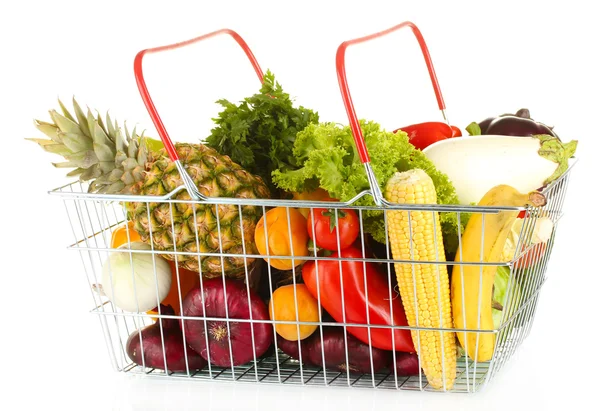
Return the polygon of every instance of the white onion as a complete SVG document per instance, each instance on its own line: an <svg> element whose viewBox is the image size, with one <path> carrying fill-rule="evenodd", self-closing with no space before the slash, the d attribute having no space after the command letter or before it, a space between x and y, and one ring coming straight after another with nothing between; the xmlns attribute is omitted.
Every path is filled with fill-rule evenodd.
<svg viewBox="0 0 600 411"><path fill-rule="evenodd" d="M107 260L103 263L102 272L102 287L105 294L115 305L125 311L132 312L144 312L156 308L169 292L172 280L170 267L167 261L160 257L149 253L125 252L112 252ZM118 249L145 250L151 250L150 246L141 242L134 242L117 247Z"/></svg>

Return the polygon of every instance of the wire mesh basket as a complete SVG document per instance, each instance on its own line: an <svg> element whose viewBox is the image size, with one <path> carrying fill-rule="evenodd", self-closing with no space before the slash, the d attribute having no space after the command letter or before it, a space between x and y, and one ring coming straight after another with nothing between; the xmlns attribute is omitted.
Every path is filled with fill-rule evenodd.
<svg viewBox="0 0 600 411"><path fill-rule="evenodd" d="M207 197L201 193L179 159L143 81L142 60L144 54L180 47L220 34L230 34L247 54L259 78L263 74L243 39L230 30L222 30L187 42L140 52L135 61L138 86L166 149L180 173L182 184L163 196L91 193L86 183L76 182L50 191L63 199L75 241L68 248L79 252L93 298L93 313L99 317L112 366L118 371L167 378L324 386L340 386L460 392L475 392L491 380L529 334L546 273L569 180L570 169L542 191L546 205L510 207L453 206L430 204L395 204L385 200L372 169L345 78L344 53L348 46L372 39L404 27L411 28L419 40L442 113L445 107L422 35L412 23L404 23L384 32L343 43L337 54L338 77L354 135L371 187L350 202ZM434 237L435 259L393 258L389 240L390 220L401 214L408 222L408 245L417 247L416 221L426 221L435 235L440 214L455 214L458 222L467 216L492 219L502 214L517 219L521 222L514 255L497 261L447 260ZM465 294L477 289L476 328L457 324L444 327L442 303L450 304L447 281L468 267L476 267L478 275L470 280L476 287L451 291L462 294L462 309L465 313ZM315 245L302 254L293 243L294 217L302 209L304 221L315 218L324 208L335 222L336 249L326 252ZM497 321L491 327L480 319L491 312L481 300L485 292L484 270L504 268L504 294L502 307L494 307ZM430 308L415 304L416 325L407 324L408 306L400 301L398 272L412 272L415 302L421 293L440 305L430 312L439 318L429 318ZM374 243L363 229L366 212L381 211L385 222L386 244ZM343 252L339 223L349 212L356 216L357 232L353 253ZM552 232L542 246L534 241L536 225L543 219L552 223ZM256 223L275 209L284 221L276 237L274 225ZM271 244L262 253L253 245L258 236L288 250L271 256ZM134 296L134 306L124 309L117 296L119 284ZM128 260L131 275L118 279L114 265L117 258ZM137 267L149 264L154 278L150 283L137 275ZM415 279L424 271L432 272L429 289ZM375 206L356 206L357 199L368 196L374 200ZM275 303L284 286L288 294L279 307ZM316 309L305 315L307 300L313 298ZM462 250L462 233L459 227L457 249ZM486 235L483 222L480 236L482 249ZM182 236L193 239L178 249ZM148 247L131 246L142 239ZM142 296L152 301L142 308Z"/></svg>

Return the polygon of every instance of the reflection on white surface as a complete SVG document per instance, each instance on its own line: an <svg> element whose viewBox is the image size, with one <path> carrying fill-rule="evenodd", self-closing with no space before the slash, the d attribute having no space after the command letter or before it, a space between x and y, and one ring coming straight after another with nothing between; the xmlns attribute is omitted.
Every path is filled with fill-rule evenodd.
<svg viewBox="0 0 600 411"><path fill-rule="evenodd" d="M510 402L515 401L514 406L536 409L544 409L543 404L552 402L542 398L529 397L528 392L537 391L535 374L522 372L533 364L540 361L539 357L525 355L530 349L525 348L514 356L513 365L509 364L488 388L477 394L451 394L354 388L326 387L312 387L230 383L221 382L217 383L202 381L168 380L115 373L109 373L106 377L112 381L112 410L234 410L260 411L275 410L280 411L353 410L367 411L372 410L504 410L511 409Z"/></svg>

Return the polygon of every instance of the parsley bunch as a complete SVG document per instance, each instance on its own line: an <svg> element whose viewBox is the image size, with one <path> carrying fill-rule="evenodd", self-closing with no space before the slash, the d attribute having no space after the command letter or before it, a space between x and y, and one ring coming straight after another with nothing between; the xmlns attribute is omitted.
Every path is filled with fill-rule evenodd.
<svg viewBox="0 0 600 411"><path fill-rule="evenodd" d="M206 140L206 145L229 157L249 172L261 177L270 188L274 189L271 175L274 170L286 171L296 169L301 165L293 154L293 150L296 134L311 123L319 123L318 112L300 106L295 108L289 94L284 92L280 84L276 82L273 74L267 70L259 92L236 105L225 99L218 100L217 103L225 107L214 120L216 126Z"/></svg>

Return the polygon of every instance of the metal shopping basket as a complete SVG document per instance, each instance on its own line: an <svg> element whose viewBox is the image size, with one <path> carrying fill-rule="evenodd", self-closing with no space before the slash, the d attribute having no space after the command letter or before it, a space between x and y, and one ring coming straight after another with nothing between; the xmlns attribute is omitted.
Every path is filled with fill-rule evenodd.
<svg viewBox="0 0 600 411"><path fill-rule="evenodd" d="M375 206L357 206L355 199L346 203L317 201L225 198L205 197L200 193L180 161L146 87L142 67L143 55L182 47L222 34L230 35L244 51L260 80L263 73L245 41L232 30L220 30L186 42L142 51L135 58L135 72L140 92L168 153L177 166L184 184L163 196L140 196L89 193L86 183L76 182L50 191L63 199L75 241L68 249L79 251L93 298L93 313L99 317L112 366L119 371L153 377L242 382L463 392L476 392L494 377L530 332L537 306L539 294L546 278L546 272L569 180L570 169L542 191L547 201L544 207L491 207L393 204L385 201L372 169L351 99L345 72L345 51L347 47L383 36L405 27L410 28L417 38L425 58L440 110L444 113L445 106L423 37L415 24L405 22L388 30L340 44L337 55L337 68L341 91L357 146L371 186L358 197L372 196ZM401 325L392 306L399 301L394 274L395 264L447 266L474 264L460 261L406 261L392 259L387 242L377 256L367 254L362 222L365 212L374 210L383 212L387 228L389 212L404 211L410 216L419 213L455 213L459 219L466 214L488 216L511 211L525 212L518 244L529 244L537 220L543 215L553 222L553 230L544 250L519 247L511 260L481 263L477 266L504 266L509 270L506 298L500 324L492 329L464 329L457 324L452 328ZM316 248L301 258L302 262L326 263L332 261L338 264L342 292L342 320L335 321L330 314L318 309L317 321L283 320L255 317L256 313L248 308L251 304L251 294L266 304L281 284L301 285L303 265L297 264L284 276L269 264L257 264L273 257L244 250L239 254L224 251L220 236L218 252L191 252L177 249L157 250L151 241L149 251L110 247L115 230L125 227L127 242L135 234L128 224L131 218L125 206L127 202L145 204L150 222L150 204L167 205L171 211L180 204L213 206L219 227L219 208L238 211L240 223L244 207L256 207L263 215L276 206L284 209L289 217L293 209L305 208L313 218L316 208L328 208L338 217L342 210L354 210L360 222L359 247L363 253L360 257L335 257L319 254ZM247 318L230 315L225 274L216 278L224 291L224 314L219 316L206 314L186 315L177 307L178 315L157 304L156 312L126 311L116 306L99 287L104 266L109 256L116 253L132 256L139 254L151 255L155 264L165 256L226 259L239 258L258 263L245 265L239 289L246 300ZM407 374L396 365L406 353L393 349L401 344L395 337L402 332L435 332L442 336L448 334L471 333L480 336L495 334L493 356L487 361L472 360L463 350L457 350L456 377L452 385L433 388L422 369L419 355L417 371ZM204 349L206 360L199 368L192 360L192 333L182 333L183 369L172 370L165 347L168 337L162 320L176 320L178 328L190 324L202 331L204 347L210 347L209 334L216 324L230 337L234 328L246 330L247 341L225 340L225 365L211 359L212 349ZM359 323L346 320L347 307L355 302L343 298L353 284L343 283L342 264L346 262L359 263L365 268L359 283L366 295L366 321ZM375 266L387 285L388 314L392 319L391 324L369 322L368 264ZM163 367L149 367L139 332L150 325L158 327ZM282 349L284 342L273 329L277 325L293 326L300 336L300 327L315 327L312 348L305 350L298 341L287 343L287 350ZM183 269L173 264L173 283L180 305L186 296L182 281ZM377 349L371 336L385 331L392 342L392 350ZM239 364L231 360L239 344L250 347L251 357ZM207 296L208 279L204 276L200 265L197 274L199 296ZM138 360L133 361L126 348L132 337L140 340ZM257 345L266 331L270 337L266 345L257 355ZM354 336L357 329L369 337L367 343L357 341ZM185 201L175 196L184 189L193 197ZM297 261L298 255L277 255L277 259ZM320 308L323 290L317 287L317 301ZM297 309L299 297L294 287L293 300ZM360 345L362 359L357 360L356 345ZM333 366L326 356L338 358ZM287 236L292 237L290 224ZM358 360L362 366L351 365ZM269 229L264 225L266 238Z"/></svg>

